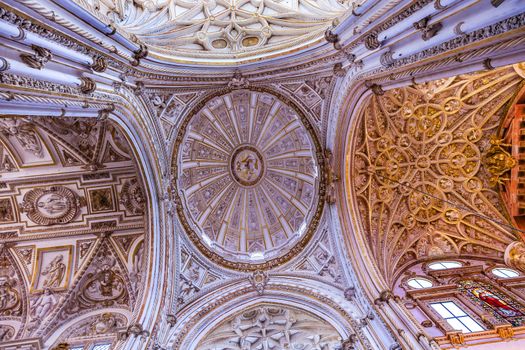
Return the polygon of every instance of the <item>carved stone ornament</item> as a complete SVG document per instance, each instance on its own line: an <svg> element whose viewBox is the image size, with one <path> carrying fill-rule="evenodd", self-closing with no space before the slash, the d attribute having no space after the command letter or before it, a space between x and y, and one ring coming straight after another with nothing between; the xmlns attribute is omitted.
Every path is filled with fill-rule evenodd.
<svg viewBox="0 0 525 350"><path fill-rule="evenodd" d="M516 241L511 243L507 248L504 255L505 263L509 266L517 269L525 273L525 243L520 241Z"/></svg>
<svg viewBox="0 0 525 350"><path fill-rule="evenodd" d="M228 82L228 87L233 88L245 88L249 87L249 83L248 79L245 78L240 71L235 71L229 83Z"/></svg>
<svg viewBox="0 0 525 350"><path fill-rule="evenodd" d="M418 30L422 33L422 39L426 41L433 37L442 29L443 25L439 22L431 24L429 24L430 18L431 20L430 16L422 19L418 21L413 24L414 28Z"/></svg>
<svg viewBox="0 0 525 350"><path fill-rule="evenodd" d="M33 124L21 118L9 117L2 117L0 120L0 132L8 137L14 137L23 149L28 152L39 158L43 158L43 149L41 140L34 128Z"/></svg>
<svg viewBox="0 0 525 350"><path fill-rule="evenodd" d="M32 68L37 69L42 69L48 61L52 59L53 55L49 50L36 45L32 45L31 47L35 54L29 54L25 53L20 55L21 60L27 65Z"/></svg>
<svg viewBox="0 0 525 350"><path fill-rule="evenodd" d="M132 179L125 182L122 188L120 195L120 201L128 211L136 215L143 215L145 208L145 198L141 187L137 179Z"/></svg>
<svg viewBox="0 0 525 350"><path fill-rule="evenodd" d="M264 293L264 291L269 279L269 277L267 273L263 271L255 271L250 277L249 275L249 280L252 285L256 290L259 295L265 294Z"/></svg>
<svg viewBox="0 0 525 350"><path fill-rule="evenodd" d="M488 172L492 175L489 180L490 185L494 186L505 181L504 175L517 164L516 159L514 159L510 153L502 147L511 147L511 144L504 144L502 140L497 139L496 137L492 137L490 140L491 147L486 151L483 157L483 164Z"/></svg>
<svg viewBox="0 0 525 350"><path fill-rule="evenodd" d="M78 214L83 201L71 190L65 187L59 186L53 186L48 189L38 188L31 190L25 194L21 206L21 211L25 212L30 220L35 223L41 225L46 225L63 224L71 222Z"/></svg>
<svg viewBox="0 0 525 350"><path fill-rule="evenodd" d="M81 77L80 80L80 91L85 94L89 94L95 91L97 86L94 80L88 77Z"/></svg>
<svg viewBox="0 0 525 350"><path fill-rule="evenodd" d="M105 255L103 251L94 259L95 273L89 273L80 294L79 299L83 305L101 304L105 306L111 306L116 302L122 304L127 304L128 295L124 280L117 272L115 267L116 263L116 259L112 256Z"/></svg>
<svg viewBox="0 0 525 350"><path fill-rule="evenodd" d="M320 318L303 310L281 305L258 304L229 317L223 321L208 333L200 342L196 348L202 350L231 349L266 349L270 350L287 349L337 349L341 344L341 337L332 326Z"/></svg>
<svg viewBox="0 0 525 350"><path fill-rule="evenodd" d="M70 345L67 343L59 343L58 345L50 349L53 350L70 350Z"/></svg>
<svg viewBox="0 0 525 350"><path fill-rule="evenodd" d="M7 316L18 315L20 312L21 301L19 291L15 288L18 282L17 279L11 277L6 275L0 275L0 316Z"/></svg>
<svg viewBox="0 0 525 350"><path fill-rule="evenodd" d="M376 33L372 33L365 38L365 47L369 50L373 50L377 49L381 46L381 42L378 39L378 34Z"/></svg>
<svg viewBox="0 0 525 350"><path fill-rule="evenodd" d="M93 60L91 67L95 72L103 72L107 69L108 65L107 61L104 57L100 56L96 56Z"/></svg>

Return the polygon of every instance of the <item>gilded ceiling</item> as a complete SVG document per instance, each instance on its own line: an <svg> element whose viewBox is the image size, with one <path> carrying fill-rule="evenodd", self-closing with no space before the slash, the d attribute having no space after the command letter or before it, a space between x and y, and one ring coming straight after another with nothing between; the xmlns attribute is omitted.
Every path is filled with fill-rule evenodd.
<svg viewBox="0 0 525 350"><path fill-rule="evenodd" d="M0 342L23 338L44 337L59 338L72 344L85 343L85 339L112 339L120 329L131 321L131 316L137 305L145 280L142 274L147 233L145 218L147 208L141 180L129 143L120 128L110 121L91 118L3 117L0 121L0 240Z"/></svg>
<svg viewBox="0 0 525 350"><path fill-rule="evenodd" d="M183 205L179 213L190 232L190 237L198 241L198 245L206 250L215 252L226 261L234 262L260 264L287 253L297 242L306 240L316 228L320 213L319 193L321 176L317 151L319 147L307 120L296 110L269 93L246 90L237 90L210 99L187 120L181 131L177 153L173 160L177 175L177 184Z"/></svg>
<svg viewBox="0 0 525 350"><path fill-rule="evenodd" d="M482 257L501 261L506 247L516 239L516 234L509 228L497 189L494 185L492 167L506 167L505 159L500 156L493 157L498 144L490 139L498 136L498 128L506 112L506 107L524 80L511 67L442 79L392 90L381 96L372 96L360 114L353 141L352 158L347 173L353 186L353 203L358 211L360 226L366 236L371 251L388 283L392 282L403 268L418 261L440 257Z"/></svg>
<svg viewBox="0 0 525 350"><path fill-rule="evenodd" d="M102 15L118 29L128 34L134 35L146 44L153 55L165 59L181 60L193 63L209 63L213 62L230 63L240 62L255 58L271 57L316 43L321 39L325 30L331 25L333 20L345 14L349 7L349 1L325 0L197 0L178 1L172 0L137 0L133 1L121 0L96 1L90 0L74 0L97 14Z"/></svg>

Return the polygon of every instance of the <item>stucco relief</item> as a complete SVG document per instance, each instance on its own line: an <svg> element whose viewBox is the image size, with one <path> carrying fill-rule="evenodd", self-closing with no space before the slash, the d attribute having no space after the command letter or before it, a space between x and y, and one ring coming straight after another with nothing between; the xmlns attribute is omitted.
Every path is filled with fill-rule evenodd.
<svg viewBox="0 0 525 350"><path fill-rule="evenodd" d="M348 168L350 179L355 187L354 194L362 225L372 253L385 277L389 283L399 269L417 259L465 255L491 257L502 259L506 246L516 238L506 225L506 221L498 195L491 186L490 180L492 175L483 165L483 156L490 147L490 138L497 133L497 128L504 113L504 105L513 95L522 80L511 68L503 68L498 70L448 78L386 92L383 96L374 96L362 110L353 145L352 160Z"/></svg>
<svg viewBox="0 0 525 350"><path fill-rule="evenodd" d="M290 348L307 350L322 349L334 349L340 345L342 339L334 328L324 320L306 311L281 305L263 304L249 308L241 313L234 315L223 321L212 330L197 346L197 350L226 350L234 347L240 349L260 349L277 350Z"/></svg>

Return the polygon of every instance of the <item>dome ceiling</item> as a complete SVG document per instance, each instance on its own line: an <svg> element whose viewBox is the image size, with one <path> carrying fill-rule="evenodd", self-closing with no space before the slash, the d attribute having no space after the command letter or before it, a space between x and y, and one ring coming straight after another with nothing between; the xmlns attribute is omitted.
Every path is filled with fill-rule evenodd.
<svg viewBox="0 0 525 350"><path fill-rule="evenodd" d="M298 242L305 242L315 229L322 207L320 198L321 159L316 159L319 146L308 122L301 114L269 93L240 90L212 98L186 120L179 135L178 151L173 161L176 168L178 193L184 209L179 208L179 214L191 237L200 248L228 266L238 268L256 267L263 263L270 264L284 255L291 256L290 248Z"/></svg>
<svg viewBox="0 0 525 350"><path fill-rule="evenodd" d="M147 45L152 56L163 59L195 63L210 63L214 61L221 64L236 63L267 57L271 57L313 44L322 38L324 32L331 24L333 20L345 14L349 6L348 2L333 0L316 0L312 1L296 0L192 0L183 1L167 0L116 0L100 2L76 0L81 4L90 8L95 15L103 14L121 31L135 36Z"/></svg>

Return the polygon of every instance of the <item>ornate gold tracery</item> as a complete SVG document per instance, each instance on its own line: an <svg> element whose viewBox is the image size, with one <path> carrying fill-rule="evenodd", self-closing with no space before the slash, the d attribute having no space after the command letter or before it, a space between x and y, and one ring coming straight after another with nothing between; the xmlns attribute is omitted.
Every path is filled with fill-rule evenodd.
<svg viewBox="0 0 525 350"><path fill-rule="evenodd" d="M492 175L483 165L482 161L490 147L490 137L496 133L507 103L516 91L521 79L511 67L497 70L448 78L389 91L382 96L373 96L361 112L353 140L351 160L348 170L353 186L355 204L359 211L360 221L372 253L387 282L391 284L400 270L417 260L451 256L479 256L501 260L507 245L517 238L506 223L498 193L488 183Z"/></svg>

